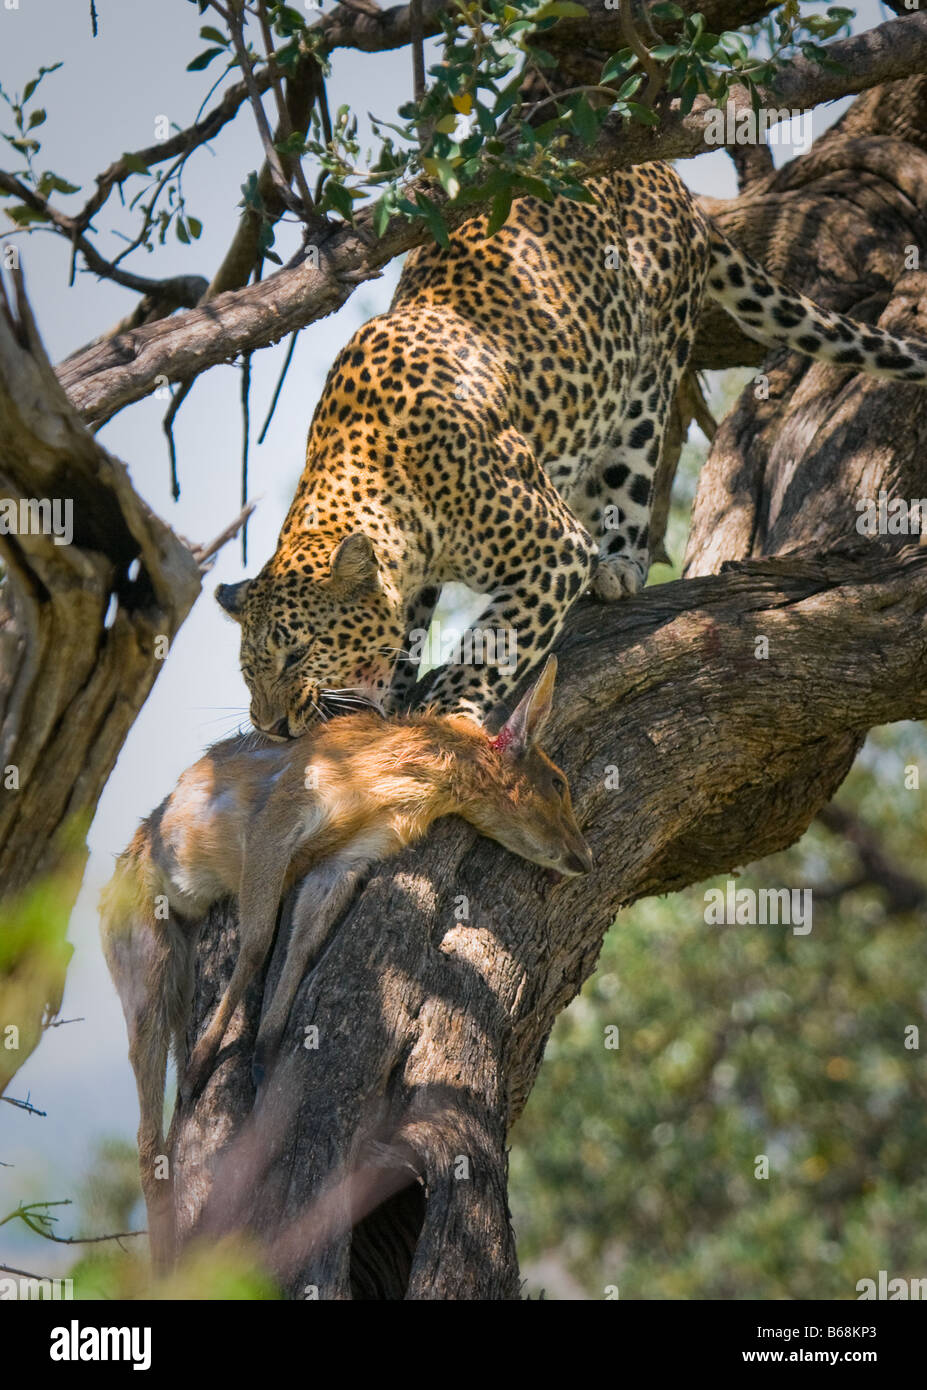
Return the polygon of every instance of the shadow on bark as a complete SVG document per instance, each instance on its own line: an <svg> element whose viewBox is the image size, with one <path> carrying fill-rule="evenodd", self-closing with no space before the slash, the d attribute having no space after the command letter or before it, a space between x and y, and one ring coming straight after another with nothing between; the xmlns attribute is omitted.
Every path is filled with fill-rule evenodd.
<svg viewBox="0 0 927 1390"><path fill-rule="evenodd" d="M517 1298L520 1280L506 1198L508 1132L530 1094L553 1022L594 968L605 932L621 909L644 895L670 892L793 844L838 788L871 726L927 715L927 552L905 536L867 539L857 533L858 501L885 488L905 498L927 497L927 395L919 389L867 380L779 353L765 362L761 392L750 386L715 438L694 508L686 578L612 607L579 604L559 645L561 680L548 746L570 775L580 821L597 857L594 874L551 888L542 875L453 821L375 875L356 899L300 991L281 1058L254 1112L249 1063L263 992L256 986L230 1031L215 1074L193 1111L176 1115L174 1166L178 1219L187 1242L248 1227L282 1288L291 1297ZM727 230L790 282L865 320L927 339L927 276L903 273L907 246L927 246L924 78L867 95L806 159L748 183L742 198L712 208ZM230 974L235 944L234 907L225 904L204 923L192 1036L200 1032ZM696 366L757 362L756 348L706 316ZM286 937L282 928L270 972L278 971Z"/></svg>

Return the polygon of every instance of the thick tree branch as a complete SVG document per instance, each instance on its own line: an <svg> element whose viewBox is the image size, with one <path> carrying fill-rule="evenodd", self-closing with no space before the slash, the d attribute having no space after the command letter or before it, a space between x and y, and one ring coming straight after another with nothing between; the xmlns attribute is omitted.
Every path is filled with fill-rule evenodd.
<svg viewBox="0 0 927 1390"><path fill-rule="evenodd" d="M286 269L260 283L165 322L148 326L74 356L61 368L61 382L84 417L99 423L151 390L158 375L180 381L245 351L265 346L339 308L356 284L377 275L388 261L426 239L426 228L397 216L378 240L372 231L370 211L359 214L355 226L336 229L322 249L324 259L318 271L305 264ZM787 90L762 94L768 105L811 106L836 95L861 91L879 82L927 67L927 16L915 15L879 26L879 30L829 46L851 70L840 76L840 93L835 89L836 75L801 60L786 79ZM571 153L583 160L591 175L647 160L703 153L712 109L703 104L682 119L672 105L658 128L630 127L609 117L594 147L584 150L578 143ZM447 220L452 227L474 215L474 207L447 209ZM747 94L738 88L731 98L735 105L747 103ZM888 37L879 31L901 29L904 34Z"/></svg>
<svg viewBox="0 0 927 1390"><path fill-rule="evenodd" d="M859 556L777 557L704 579L662 586L624 604L579 606L559 647L563 679L548 742L569 772L582 823L597 858L594 874L552 889L541 872L510 857L457 822L447 822L424 847L383 868L357 900L299 995L284 1056L252 1121L249 1063L261 998L257 988L196 1111L176 1120L175 1179L184 1233L219 1235L246 1221L262 1243L264 1259L292 1295L315 1283L322 1297L346 1297L350 1286L350 1227L396 1190L384 1171L384 1154L424 1182L425 1215L407 1276L409 1298L514 1297L518 1277L504 1203L505 1133L525 1104L554 1018L592 970L614 912L642 896L671 891L785 847L799 836L845 775L861 737L872 724L927 715L927 552L913 546L897 557L871 550ZM233 918L219 911L205 928L196 1014L204 1019L234 960ZM302 1046L307 1024L318 1027L319 1049ZM769 641L769 661L754 659L759 637ZM220 1155L215 1135L235 1136Z"/></svg>
<svg viewBox="0 0 927 1390"><path fill-rule="evenodd" d="M696 501L688 578L616 605L579 604L559 645L561 680L549 745L570 775L581 822L597 857L594 875L552 888L538 872L449 821L422 847L383 867L346 914L326 951L302 984L284 1053L253 1116L249 1061L261 1005L259 985L237 1018L215 1074L193 1112L179 1112L173 1130L177 1209L183 1234L217 1235L245 1223L285 1290L298 1297L313 1282L323 1297L509 1298L517 1292L517 1269L504 1205L506 1133L530 1092L550 1026L592 970L613 913L639 897L669 891L754 861L793 842L838 789L871 725L927 714L927 550L904 537L868 538L857 533L858 500L885 487L896 497L927 497L927 393L781 355L765 365L766 393L748 392L717 434ZM783 217L793 243L809 232L792 279L810 290L821 277L820 261L845 284L841 307L899 331L927 337L927 280L920 274L897 279L900 249L927 214L918 142L904 147L895 136L868 142L863 199L829 237L809 184L801 188L803 226ZM203 928L193 1034L201 1032L235 957L235 913L220 906ZM827 208L842 183L858 201L860 141L835 136L817 189ZM916 128L917 81L891 93ZM880 299L853 275L883 257ZM272 989L287 943L284 921L266 984ZM305 1046L309 1025L317 1028L317 1047Z"/></svg>
<svg viewBox="0 0 927 1390"><path fill-rule="evenodd" d="M20 1028L19 1050L0 1049L0 1092L39 1040L44 1022L58 1010L70 948L65 941L69 913L81 879L86 828L129 729L163 665L170 643L199 591L202 560L148 509L132 487L125 466L102 449L70 406L44 353L19 275L15 277L16 301L10 304L0 284L0 495L17 509L13 527L6 512L0 546L0 925L6 946L0 966L0 1018Z"/></svg>

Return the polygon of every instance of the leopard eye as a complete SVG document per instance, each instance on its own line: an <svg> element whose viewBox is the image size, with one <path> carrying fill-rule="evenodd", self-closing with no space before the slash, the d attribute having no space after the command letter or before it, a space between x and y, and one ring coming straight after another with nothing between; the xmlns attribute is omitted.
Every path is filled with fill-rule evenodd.
<svg viewBox="0 0 927 1390"><path fill-rule="evenodd" d="M301 656L301 651L295 651L288 654L283 663L282 670L287 671L297 664Z"/></svg>

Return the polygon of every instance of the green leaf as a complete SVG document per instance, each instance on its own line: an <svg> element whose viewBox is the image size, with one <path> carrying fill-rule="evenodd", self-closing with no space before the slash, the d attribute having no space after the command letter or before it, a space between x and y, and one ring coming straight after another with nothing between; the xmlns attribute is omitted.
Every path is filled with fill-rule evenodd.
<svg viewBox="0 0 927 1390"><path fill-rule="evenodd" d="M352 220L353 212L353 204L349 191L344 185L330 179L325 185L323 205L332 208L348 221Z"/></svg>
<svg viewBox="0 0 927 1390"><path fill-rule="evenodd" d="M630 77L622 84L617 93L617 100L626 100L636 91L643 81L643 74L637 74Z"/></svg>
<svg viewBox="0 0 927 1390"><path fill-rule="evenodd" d="M224 34L218 29L212 26L205 26L200 29L199 33L200 37L222 46L227 47L229 41L228 36Z"/></svg>
<svg viewBox="0 0 927 1390"><path fill-rule="evenodd" d="M178 240L184 245L188 245L191 239L186 227L182 218L177 218L175 225L175 229Z"/></svg>
<svg viewBox="0 0 927 1390"><path fill-rule="evenodd" d="M194 216L187 216L187 225L191 236L195 239L199 239L202 232L202 222Z"/></svg>
<svg viewBox="0 0 927 1390"><path fill-rule="evenodd" d="M518 189L531 196L536 197L546 202L551 202L554 196L553 192L543 180L527 175L518 175Z"/></svg>
<svg viewBox="0 0 927 1390"><path fill-rule="evenodd" d="M744 61L749 57L749 48L741 35L735 32L725 31L720 36L720 45L730 54Z"/></svg>
<svg viewBox="0 0 927 1390"><path fill-rule="evenodd" d="M44 123L46 119L46 111L40 108L31 112L27 128L30 130Z"/></svg>
<svg viewBox="0 0 927 1390"><path fill-rule="evenodd" d="M390 220L391 213L388 199L385 195L374 206L372 219L374 230L378 237L382 237L386 230Z"/></svg>
<svg viewBox="0 0 927 1390"><path fill-rule="evenodd" d="M667 83L668 89L673 92L681 85L685 78L687 71L687 60L681 56L675 59L671 66Z"/></svg>
<svg viewBox="0 0 927 1390"><path fill-rule="evenodd" d="M679 45L665 43L655 46L651 51L651 56L655 61L662 62L666 62L674 58L679 53Z"/></svg>
<svg viewBox="0 0 927 1390"><path fill-rule="evenodd" d="M24 105L30 98L40 83L43 77L61 68L63 64L60 61L51 65L40 67L39 71L35 78L29 80L26 84L23 93L22 101Z"/></svg>
<svg viewBox="0 0 927 1390"><path fill-rule="evenodd" d="M574 185L563 188L562 195L570 200L588 204L594 204L596 200L593 194L586 188L580 185Z"/></svg>
<svg viewBox="0 0 927 1390"><path fill-rule="evenodd" d="M214 47L204 51L195 57L187 66L186 70L191 72L205 69L212 61L216 56L224 52L223 48Z"/></svg>
<svg viewBox="0 0 927 1390"><path fill-rule="evenodd" d="M594 142L598 133L598 122L594 111L585 97L581 97L572 112L571 123L574 130L583 143L588 145Z"/></svg>
<svg viewBox="0 0 927 1390"><path fill-rule="evenodd" d="M151 172L143 160L133 153L124 153L121 157L123 163L130 172L140 174L147 175Z"/></svg>
<svg viewBox="0 0 927 1390"><path fill-rule="evenodd" d="M258 179L256 171L251 171L241 186L241 191L243 195L242 206L255 211L263 211L264 204L258 188Z"/></svg>
<svg viewBox="0 0 927 1390"><path fill-rule="evenodd" d="M273 227L269 221L262 221L258 239L258 250L261 255L266 258L271 258L270 246L271 248L275 241L275 232Z"/></svg>
<svg viewBox="0 0 927 1390"><path fill-rule="evenodd" d="M698 78L690 71L687 76L681 90L681 111L683 115L687 115L692 109L695 99L698 94Z"/></svg>
<svg viewBox="0 0 927 1390"><path fill-rule="evenodd" d="M291 6L280 5L274 17L277 32L288 35L304 30L306 26L306 21L300 12Z"/></svg>
<svg viewBox="0 0 927 1390"><path fill-rule="evenodd" d="M305 152L305 141L303 135L298 131L293 131L290 135L275 145L278 152L285 155L301 156Z"/></svg>
<svg viewBox="0 0 927 1390"><path fill-rule="evenodd" d="M416 203L420 213L423 217L437 242L446 250L449 246L449 237L447 229L440 211L435 204L420 194L416 194Z"/></svg>
<svg viewBox="0 0 927 1390"><path fill-rule="evenodd" d="M705 31L700 36L693 45L697 52L708 54L718 43L718 35Z"/></svg>
<svg viewBox="0 0 927 1390"><path fill-rule="evenodd" d="M450 199L455 199L460 190L460 182L454 166L447 159L437 158L436 163L437 178Z"/></svg>
<svg viewBox="0 0 927 1390"><path fill-rule="evenodd" d="M25 227L33 223L43 223L50 220L46 214L22 204L17 204L3 209L6 215L20 227Z"/></svg>
<svg viewBox="0 0 927 1390"><path fill-rule="evenodd" d="M545 4L532 17L533 22L540 22L549 18L586 17L588 12L585 6L570 0L551 0Z"/></svg>
<svg viewBox="0 0 927 1390"><path fill-rule="evenodd" d="M510 213L513 199L513 193L511 188L506 188L497 194L493 200L487 226L487 238L495 235L506 222Z"/></svg>
<svg viewBox="0 0 927 1390"><path fill-rule="evenodd" d="M628 102L627 105L629 110L636 120L648 125L654 126L659 124L659 115L651 109L636 102Z"/></svg>
<svg viewBox="0 0 927 1390"><path fill-rule="evenodd" d="M610 57L603 68L599 81L604 84L609 82L628 71L636 64L637 60L629 49L624 49Z"/></svg>
<svg viewBox="0 0 927 1390"><path fill-rule="evenodd" d="M33 139L19 139L8 136L4 136L8 143L20 153L27 156L38 151L40 147L39 143Z"/></svg>
<svg viewBox="0 0 927 1390"><path fill-rule="evenodd" d="M40 195L47 198L51 192L58 192L64 194L73 194L80 191L80 185L74 185L51 171L47 171L41 175L38 182L37 189Z"/></svg>

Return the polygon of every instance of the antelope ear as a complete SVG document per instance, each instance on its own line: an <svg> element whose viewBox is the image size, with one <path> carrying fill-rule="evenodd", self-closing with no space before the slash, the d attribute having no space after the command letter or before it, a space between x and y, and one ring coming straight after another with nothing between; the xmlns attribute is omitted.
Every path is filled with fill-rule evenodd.
<svg viewBox="0 0 927 1390"><path fill-rule="evenodd" d="M216 600L226 613L239 622L242 615L245 597L251 580L244 580L234 584L219 584L214 592Z"/></svg>
<svg viewBox="0 0 927 1390"><path fill-rule="evenodd" d="M494 740L494 747L512 757L521 757L533 746L540 736L550 714L557 671L557 658L550 654L537 680L525 694Z"/></svg>
<svg viewBox="0 0 927 1390"><path fill-rule="evenodd" d="M362 532L357 532L345 538L333 552L330 560L331 582L344 595L372 587L378 575L378 565L373 545L368 536Z"/></svg>

